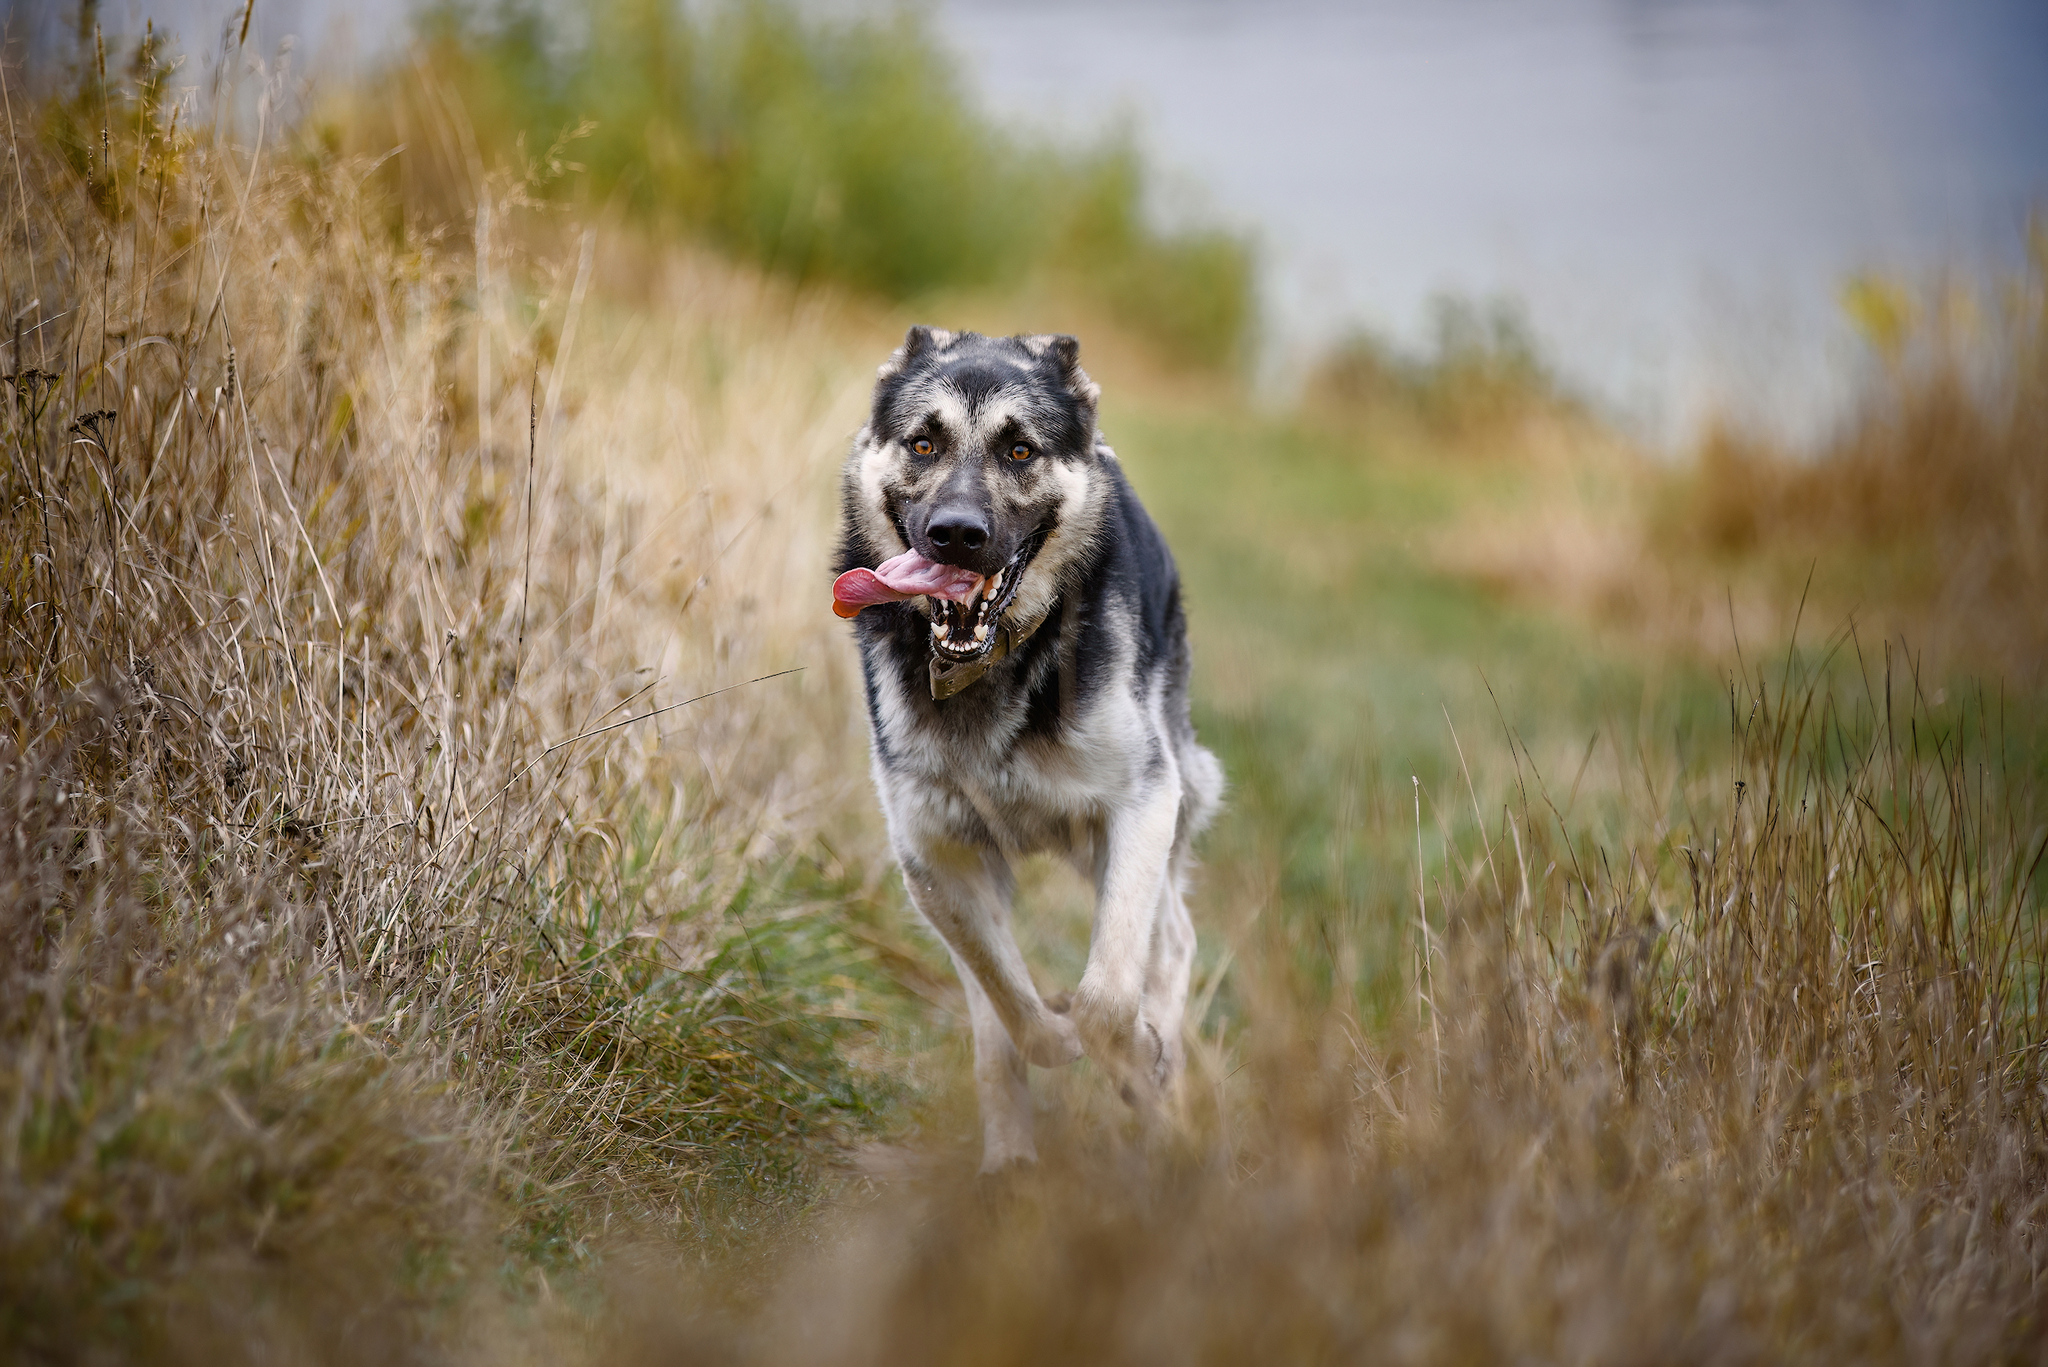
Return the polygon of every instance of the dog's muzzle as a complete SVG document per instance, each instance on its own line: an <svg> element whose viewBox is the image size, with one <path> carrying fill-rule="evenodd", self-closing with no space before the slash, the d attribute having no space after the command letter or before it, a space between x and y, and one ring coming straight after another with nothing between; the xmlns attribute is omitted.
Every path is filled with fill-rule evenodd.
<svg viewBox="0 0 2048 1367"><path fill-rule="evenodd" d="M1028 639L1040 623L1005 623L1004 618L1019 592L1025 571L1046 540L1046 529L1041 529L1027 538L1011 561L985 581L981 591L971 602L961 603L935 597L927 597L931 626L932 655L930 665L933 696L942 700L977 680L986 669Z"/></svg>

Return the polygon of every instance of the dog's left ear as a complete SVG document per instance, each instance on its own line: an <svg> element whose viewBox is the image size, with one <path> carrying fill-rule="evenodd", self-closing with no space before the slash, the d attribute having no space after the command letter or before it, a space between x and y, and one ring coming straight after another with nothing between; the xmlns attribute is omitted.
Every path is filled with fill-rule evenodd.
<svg viewBox="0 0 2048 1367"><path fill-rule="evenodd" d="M1064 385L1084 411L1082 417L1084 429L1093 434L1100 390L1079 364L1080 347L1077 338L1064 334L1049 334L1027 339L1031 349L1054 364Z"/></svg>

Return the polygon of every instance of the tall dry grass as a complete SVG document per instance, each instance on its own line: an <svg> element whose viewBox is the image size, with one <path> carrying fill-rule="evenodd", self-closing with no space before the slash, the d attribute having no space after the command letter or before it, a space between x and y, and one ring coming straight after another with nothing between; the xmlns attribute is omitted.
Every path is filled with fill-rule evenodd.
<svg viewBox="0 0 2048 1367"><path fill-rule="evenodd" d="M1863 598L1894 627L1944 654L2038 682L2048 670L2048 345L2048 228L2037 221L2028 233L2026 267L1978 292L1955 282L1923 288L1873 277L1851 282L1843 302L1869 344L1872 372L1860 402L1834 437L1815 453L1789 452L1729 428L1710 433L1672 517L1680 546L1716 559L1823 560L1846 567L1848 584L1831 585L1834 600Z"/></svg>
<svg viewBox="0 0 2048 1367"><path fill-rule="evenodd" d="M1793 668L1762 670L1730 689L1726 746L1675 758L1648 736L1624 759L1640 772L1607 831L1560 815L1564 800L1518 748L1486 838L1418 886L1411 924L1428 924L1407 1023L1379 1033L1303 986L1293 945L1256 923L1229 933L1251 1007L1243 1034L1199 1048L1191 1121L1177 1141L1145 1153L1076 1087L1044 1169L994 1193L932 1175L891 1184L792 1262L761 1315L685 1315L666 1305L625 1322L607 1352L765 1362L2018 1362L2040 1357L2048 1167L2042 1074L2044 818L2030 768L2009 759L1995 710L1930 707L1900 656L1865 660L1847 691Z"/></svg>
<svg viewBox="0 0 2048 1367"><path fill-rule="evenodd" d="M333 1325L352 1325L349 1355L395 1359L459 1340L460 1305L575 1271L591 1232L612 1223L709 1238L801 1201L820 1143L866 1104L834 1050L850 1024L758 971L765 951L801 959L817 930L797 891L847 877L815 838L854 773L841 663L814 613L827 562L813 515L847 421L830 345L833 306L697 258L602 252L588 233L537 260L520 180L480 180L474 243L394 231L364 163L299 145L270 122L282 85L235 53L206 98L152 47L88 63L71 89L11 87L0 278L10 322L0 574L0 827L6 834L0 917L0 1342L56 1359L98 1343L136 1352L219 1340L248 1356L320 1354ZM631 298L688 320L653 337L602 299ZM256 109L248 126L210 120L236 106Z"/></svg>
<svg viewBox="0 0 2048 1367"><path fill-rule="evenodd" d="M1734 664L1739 641L1783 641L1801 621L1857 619L1869 639L1902 638L1937 672L1992 672L2034 690L2048 673L2048 316L2048 237L2032 226L2022 267L1990 281L1854 278L1843 288L1843 308L1866 342L1858 393L1827 439L1796 449L1729 418L1709 427L1683 462L1656 460L1556 390L1514 313L1448 310L1434 358L1407 357L1365 336L1336 351L1311 386L1312 405L1389 449L1441 464L1444 456L1487 456L1495 468L1469 473L1463 511L1431 548L1438 567L1544 610L1558 609L1635 649Z"/></svg>

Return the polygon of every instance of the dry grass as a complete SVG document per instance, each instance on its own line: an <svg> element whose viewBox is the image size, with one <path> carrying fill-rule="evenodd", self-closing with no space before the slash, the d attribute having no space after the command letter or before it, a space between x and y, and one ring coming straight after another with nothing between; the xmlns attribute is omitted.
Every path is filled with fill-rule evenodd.
<svg viewBox="0 0 2048 1367"><path fill-rule="evenodd" d="M1863 391L1832 437L1815 450L1792 450L1726 421L1709 429L1685 462L1675 465L1645 456L1569 405L1544 404L1479 369L1404 364L1367 344L1339 356L1322 378L1322 403L1409 448L1481 463L1459 519L1432 546L1437 565L1523 603L1561 610L1635 648L1734 665L1740 642L1785 640L1804 621L1857 619L1868 639L1903 639L1937 671L1989 671L2031 688L2048 672L2048 395L2048 236L2035 227L2024 271L1980 291L1950 283L1916 291L1898 282L1862 278L1844 290L1844 305L1870 343ZM1441 435L1434 444L1413 439L1417 417Z"/></svg>
<svg viewBox="0 0 2048 1367"><path fill-rule="evenodd" d="M2043 1352L2044 1079L2041 1074L2043 814L2024 773L2001 765L2007 739L1979 707L1930 710L1903 669L1873 660L1850 694L1776 671L1731 695L1727 746L1682 764L1638 747L1638 783L1606 834L1567 823L1524 755L1487 841L1429 880L1429 960L1416 965L1409 1023L1375 1037L1347 1010L1304 991L1292 945L1255 924L1230 933L1253 1008L1244 1035L1199 1049L1192 1121L1175 1145L1145 1154L1118 1139L1113 1109L1067 1121L1043 1169L996 1193L930 1174L885 1189L786 1271L759 1318L678 1315L672 1302L625 1331L652 1361L689 1347L743 1361L1490 1362L2022 1361Z"/></svg>
<svg viewBox="0 0 2048 1367"><path fill-rule="evenodd" d="M1539 544L1508 556L1507 578L1526 576L1637 636L1668 642L1692 641L1715 657L1732 655L1732 640L1783 637L1803 605L1826 621L1854 614L1873 637L1903 637L1942 669L1989 670L2031 687L2048 675L2048 454L2048 230L2035 226L2025 270L1981 293L1954 284L1917 292L1897 283L1862 279L1845 290L1845 304L1868 338L1870 371L1860 398L1832 438L1815 451L1792 451L1726 423L1709 431L1687 466L1675 471L1640 466L1617 504L1590 510L1611 529L1605 537L1570 537L1575 555L1554 556ZM1556 510L1560 521L1589 510L1576 504Z"/></svg>
<svg viewBox="0 0 2048 1367"><path fill-rule="evenodd" d="M1901 286L1865 280L1852 287L1846 300L1871 341L1876 371L1860 405L1837 438L1806 460L1724 429L1709 436L1683 495L1683 544L1710 559L1824 560L1844 568L1831 597L1872 600L1891 625L1940 653L2036 682L2048 673L2048 458L2048 227L2036 224L2025 273L1996 285L1988 303L1958 286L1931 292L1925 303Z"/></svg>
<svg viewBox="0 0 2048 1367"><path fill-rule="evenodd" d="M1054 1076L1045 1169L991 1192L965 1177L964 1067L943 1068L853 1178L830 1177L872 1093L844 1059L889 1062L857 970L946 999L886 916L847 652L823 604L831 474L885 331L857 305L534 212L519 181L477 179L471 232L437 241L364 189L368 166L314 150L237 149L227 132L99 88L105 156L68 163L18 123L4 183L11 382L0 573L0 1344L29 1360L1421 1361L2016 1361L2044 1352L2043 809L2037 736L1983 695L1931 698L1901 656L1742 673L1730 683L1725 741L1673 733L1655 706L1569 795L1516 738L1465 726L1459 791L1414 794L1415 890L1315 933L1252 893L1266 870L1214 870L1205 1003L1183 1132L1147 1152L1088 1069ZM1392 1024L1361 1006L1393 981ZM1407 965L1366 962L1382 943L1408 946Z"/></svg>
<svg viewBox="0 0 2048 1367"><path fill-rule="evenodd" d="M0 1072L0 1337L37 1353L93 1342L166 1343L209 1315L250 1313L249 1353L293 1324L364 1316L416 1349L509 1251L518 1278L576 1266L585 1234L609 1220L711 1228L731 1200L801 1190L821 1137L864 1104L832 1052L840 1027L824 1010L795 1014L754 965L816 919L775 891L787 877L844 878L817 860L819 822L844 809L858 741L839 700L849 683L809 605L827 577L815 510L848 418L829 343L831 306L685 256L637 262L572 241L559 270L520 257L519 183L480 182L477 248L396 234L360 163L295 153L274 135L252 150L119 73L42 105L16 89L5 208L9 370L0 616L0 780L7 802ZM601 291L689 320L652 338L598 302ZM67 159L82 109L107 136Z"/></svg>

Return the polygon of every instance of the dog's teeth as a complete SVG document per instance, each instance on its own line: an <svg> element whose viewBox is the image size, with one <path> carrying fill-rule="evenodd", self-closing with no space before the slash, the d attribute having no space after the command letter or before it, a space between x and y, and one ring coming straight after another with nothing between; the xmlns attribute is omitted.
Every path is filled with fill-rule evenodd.
<svg viewBox="0 0 2048 1367"><path fill-rule="evenodd" d="M988 580L987 595L992 598L1000 593L1005 571L999 570Z"/></svg>
<svg viewBox="0 0 2048 1367"><path fill-rule="evenodd" d="M984 621L977 624L974 629L974 635L975 639L978 643L986 640L989 634L989 627L988 623Z"/></svg>
<svg viewBox="0 0 2048 1367"><path fill-rule="evenodd" d="M942 642L948 639L950 632L948 625L942 621L934 624L933 631L936 638Z"/></svg>

